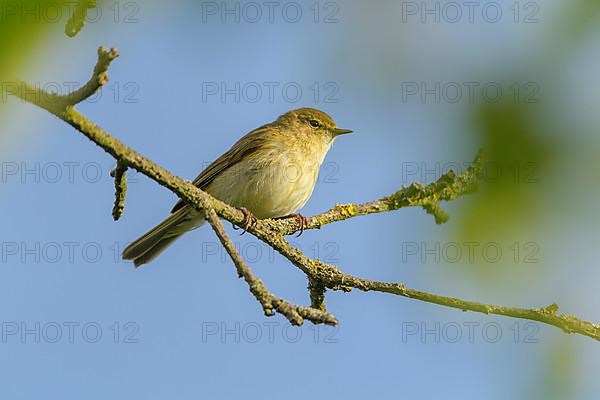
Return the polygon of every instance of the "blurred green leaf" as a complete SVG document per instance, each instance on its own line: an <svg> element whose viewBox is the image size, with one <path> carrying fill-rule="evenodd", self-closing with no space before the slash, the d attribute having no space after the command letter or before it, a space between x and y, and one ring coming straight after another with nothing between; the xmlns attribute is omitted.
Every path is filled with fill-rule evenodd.
<svg viewBox="0 0 600 400"><path fill-rule="evenodd" d="M483 181L480 191L460 218L462 222L462 236L468 240L490 238L497 240L501 238L508 239L515 237L522 230L526 230L543 212L545 192L543 188L550 176L558 146L539 125L533 112L535 105L525 105L514 102L488 103L480 106L474 110L475 130L481 135L477 140L485 150L485 158L483 172Z"/></svg>

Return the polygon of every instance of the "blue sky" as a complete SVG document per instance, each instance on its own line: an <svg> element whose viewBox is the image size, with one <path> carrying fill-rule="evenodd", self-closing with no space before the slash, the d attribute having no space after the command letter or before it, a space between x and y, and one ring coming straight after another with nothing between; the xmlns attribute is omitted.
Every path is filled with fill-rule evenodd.
<svg viewBox="0 0 600 400"><path fill-rule="evenodd" d="M182 2L168 9L154 3L118 3L119 15L105 4L99 22L88 24L75 39L67 39L58 23L22 78L45 85L55 82L64 91L68 82L88 80L98 45L118 48L122 55L110 68L111 81L98 99L78 106L87 116L132 147L178 175L189 179L248 131L295 107L317 107L331 114L340 125L356 132L334 143L312 198L301 212L310 216L339 203L367 201L389 194L414 180L429 182L450 165L466 165L484 142L470 114L474 105L467 97L468 82L477 82L476 102L488 102L480 87L499 85L504 96L534 94L542 101L528 105L538 126L576 127L568 133L554 133L564 145L552 168L539 171L539 184L525 185L541 209L536 220L502 229L480 222L487 235L480 239L476 261L468 260L461 219L475 203L474 195L445 205L451 221L439 227L422 210L414 209L353 219L292 239L306 254L340 266L344 271L369 278L401 282L420 290L503 305L541 307L557 301L564 311L598 322L597 214L593 202L598 182L594 166L598 113L581 111L597 100L597 31L580 41L560 67L540 67L555 56L545 38L557 36L555 22L563 10L553 1L535 3L540 10L522 8L517 21L507 5L499 22L491 23L477 13L473 23L441 13L439 24L407 12L405 3L319 2L317 22L313 2L298 2L302 14L294 24L277 7L271 24L263 6L261 19L253 23L254 14L240 14L239 24L229 15L221 22L222 2ZM165 217L177 198L140 174L130 172L125 214L119 222L112 222L113 185L109 173L114 163L111 158L59 120L31 106L12 101L2 105L11 111L2 126L2 206L0 290L2 317L0 392L2 398L31 399L50 394L66 399L137 398L304 398L308 396L355 399L367 396L476 399L541 398L591 399L600 388L594 374L599 368L598 345L592 340L528 321L473 314L377 293L328 293L328 306L341 322L339 327L289 327L281 316L266 319L209 228L189 233L151 264L137 270L117 257L125 245ZM275 294L303 305L308 301L305 276L250 236L230 232L255 271ZM502 249L498 261L486 262L479 248ZM440 95L407 94L406 89L422 85ZM571 199L566 193L584 188L592 195ZM463 93L457 102L449 101L458 86ZM539 22L526 24L521 20L531 13ZM223 87L234 91L221 98Z"/></svg>

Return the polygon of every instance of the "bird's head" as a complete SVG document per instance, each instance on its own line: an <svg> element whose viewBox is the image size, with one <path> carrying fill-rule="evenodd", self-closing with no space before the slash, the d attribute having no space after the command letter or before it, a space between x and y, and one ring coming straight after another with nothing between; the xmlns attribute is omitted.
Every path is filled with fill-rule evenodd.
<svg viewBox="0 0 600 400"><path fill-rule="evenodd" d="M299 108L301 109L292 110L282 115L276 120L276 124L280 124L292 129L297 132L309 137L316 135L321 138L327 140L332 141L335 137L352 132L352 130L339 128L331 117L326 113L317 109L311 108Z"/></svg>

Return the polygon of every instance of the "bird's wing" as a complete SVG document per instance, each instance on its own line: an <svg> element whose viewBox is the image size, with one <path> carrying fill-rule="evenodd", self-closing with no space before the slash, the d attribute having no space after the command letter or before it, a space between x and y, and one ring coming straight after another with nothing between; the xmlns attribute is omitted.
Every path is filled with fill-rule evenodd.
<svg viewBox="0 0 600 400"><path fill-rule="evenodd" d="M196 177L193 182L193 184L203 190L222 172L236 164L244 158L249 155L260 149L274 132L271 124L267 124L252 131L247 134L240 139L226 152L213 162ZM173 213L182 208L185 204L184 200L179 200L175 205L171 212Z"/></svg>

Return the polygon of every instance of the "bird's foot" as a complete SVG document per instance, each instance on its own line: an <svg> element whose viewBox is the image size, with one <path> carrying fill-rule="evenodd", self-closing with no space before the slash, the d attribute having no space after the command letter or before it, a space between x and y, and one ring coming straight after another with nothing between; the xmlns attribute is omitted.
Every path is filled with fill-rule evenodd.
<svg viewBox="0 0 600 400"><path fill-rule="evenodd" d="M305 229L308 225L308 219L302 215L297 213L293 213L285 216L273 218L274 220L292 218L296 219L300 226L299 234L295 236L298 237L302 235Z"/></svg>
<svg viewBox="0 0 600 400"><path fill-rule="evenodd" d="M257 218L247 209L243 207L240 208L240 209L244 215L244 219L242 223L241 227L243 231L240 235L240 236L247 232L247 230L255 226L257 222ZM234 225L234 229L237 230L238 228Z"/></svg>

